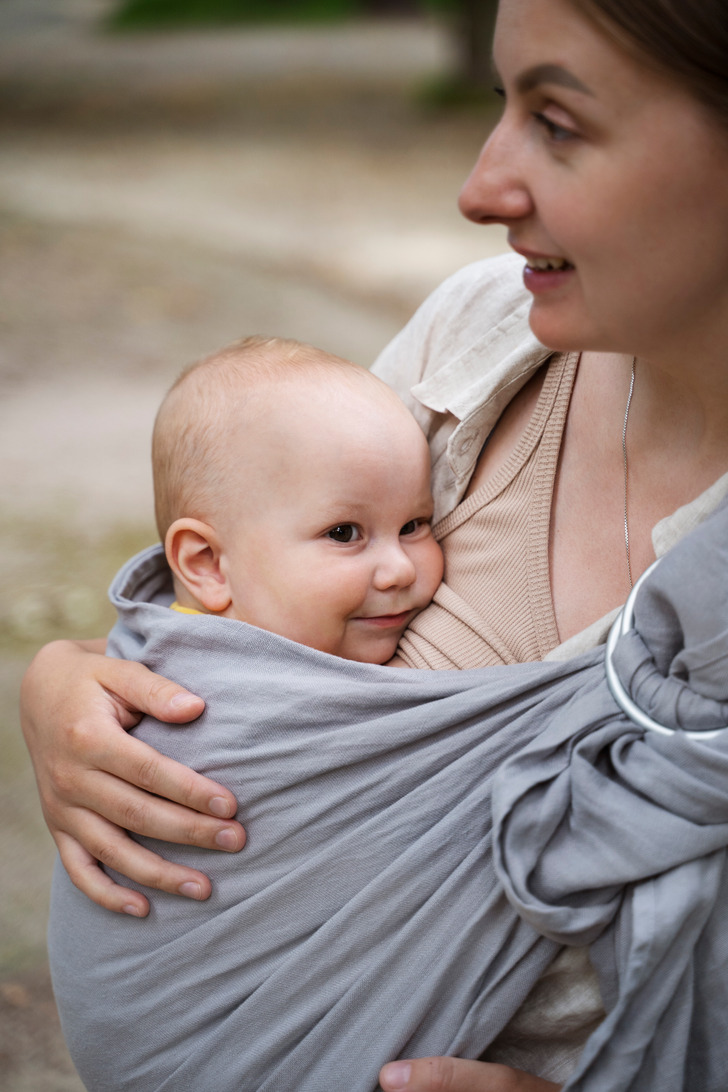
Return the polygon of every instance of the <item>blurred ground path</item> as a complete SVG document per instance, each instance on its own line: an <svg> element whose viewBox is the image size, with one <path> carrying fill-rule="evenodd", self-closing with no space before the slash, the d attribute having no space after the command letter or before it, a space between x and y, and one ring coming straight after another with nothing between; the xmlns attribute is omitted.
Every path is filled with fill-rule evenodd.
<svg viewBox="0 0 728 1092"><path fill-rule="evenodd" d="M504 248L503 232L469 226L456 214L455 197L489 125L487 117L432 114L418 105L417 89L447 68L448 37L434 24L376 22L318 29L108 37L97 28L107 0L1 0L0 19L0 459L5 487L0 498L0 692L3 698L0 722L0 1092L78 1092L80 1087L58 1037L45 969L44 934L51 847L38 815L28 762L18 736L16 701L21 669L38 643L57 635L103 633L111 620L103 605L108 580L125 556L152 540L148 442L154 411L162 393L185 363L243 333L266 332L306 338L367 365L432 287L463 263Z"/></svg>

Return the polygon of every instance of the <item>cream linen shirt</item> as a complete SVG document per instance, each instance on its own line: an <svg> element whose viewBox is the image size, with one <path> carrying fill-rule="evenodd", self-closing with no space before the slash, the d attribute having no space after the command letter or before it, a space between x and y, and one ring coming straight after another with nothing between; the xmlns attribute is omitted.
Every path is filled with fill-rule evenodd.
<svg viewBox="0 0 728 1092"><path fill-rule="evenodd" d="M422 426L432 450L435 523L453 510L464 496L483 444L511 399L551 354L531 333L527 322L531 298L522 284L523 258L510 254L469 265L447 280L431 295L381 355L372 369L398 392ZM596 980L585 949L566 949L537 983L521 1009L485 1055L488 1060L502 1062L552 1080L566 1081L589 1034L604 1015ZM652 530L653 549L658 558L713 511L728 491L728 472L697 498L658 523ZM564 660L604 642L618 608L551 651L546 660Z"/></svg>

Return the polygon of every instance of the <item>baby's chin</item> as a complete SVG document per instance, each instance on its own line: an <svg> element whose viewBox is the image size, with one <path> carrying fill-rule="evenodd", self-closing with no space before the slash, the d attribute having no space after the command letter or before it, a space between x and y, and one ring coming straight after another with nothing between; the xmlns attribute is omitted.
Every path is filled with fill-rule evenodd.
<svg viewBox="0 0 728 1092"><path fill-rule="evenodd" d="M342 657L352 662L366 663L374 665L393 667L404 667L409 666L398 656L399 634L396 640L387 641L385 645L378 643L378 647L355 654L341 653Z"/></svg>
<svg viewBox="0 0 728 1092"><path fill-rule="evenodd" d="M370 657L364 655L356 658L358 662L362 662L380 665L390 667L406 667L410 666L400 657L398 649L399 643L399 637L396 643L391 644L385 651L373 652Z"/></svg>
<svg viewBox="0 0 728 1092"><path fill-rule="evenodd" d="M383 665L389 667L408 668L409 666L401 657L397 652Z"/></svg>

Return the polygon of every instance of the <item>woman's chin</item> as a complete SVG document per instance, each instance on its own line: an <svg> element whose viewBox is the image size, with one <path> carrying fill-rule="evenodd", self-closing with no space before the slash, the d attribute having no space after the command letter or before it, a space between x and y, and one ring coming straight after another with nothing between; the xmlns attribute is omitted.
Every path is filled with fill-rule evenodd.
<svg viewBox="0 0 728 1092"><path fill-rule="evenodd" d="M595 331L589 327L581 316L576 316L565 307L555 302L548 303L536 297L532 303L529 315L529 324L532 332L541 344L555 351L564 352L591 350L597 348Z"/></svg>

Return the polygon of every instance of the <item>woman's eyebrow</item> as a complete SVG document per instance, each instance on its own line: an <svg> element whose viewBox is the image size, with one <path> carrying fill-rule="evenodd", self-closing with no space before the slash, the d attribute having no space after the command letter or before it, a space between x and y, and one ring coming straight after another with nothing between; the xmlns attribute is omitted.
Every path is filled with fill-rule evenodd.
<svg viewBox="0 0 728 1092"><path fill-rule="evenodd" d="M516 81L516 87L519 93L526 94L541 84L546 83L554 84L589 95L594 97L594 92L578 78L566 69L557 64L549 63L544 63L529 68L519 75Z"/></svg>

